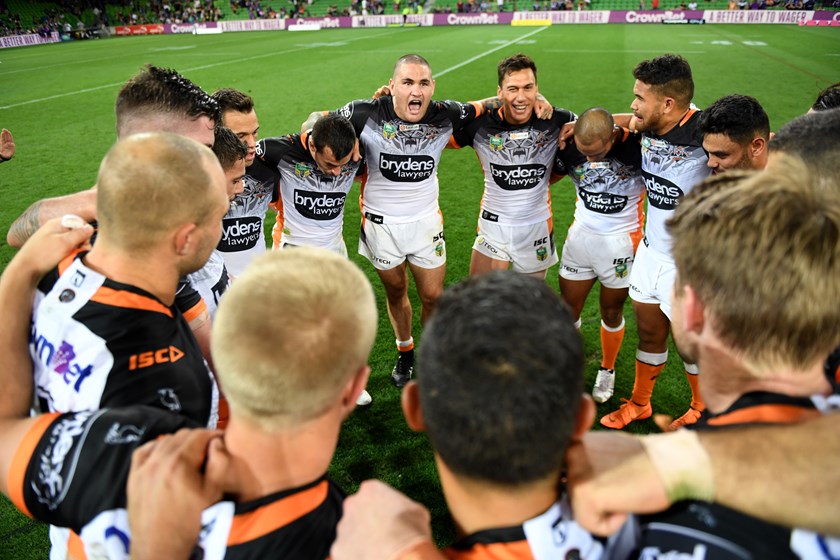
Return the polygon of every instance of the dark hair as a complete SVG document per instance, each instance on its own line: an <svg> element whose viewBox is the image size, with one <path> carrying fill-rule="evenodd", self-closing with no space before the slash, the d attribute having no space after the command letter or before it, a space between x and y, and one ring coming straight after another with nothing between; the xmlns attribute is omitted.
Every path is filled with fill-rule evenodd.
<svg viewBox="0 0 840 560"><path fill-rule="evenodd" d="M840 81L827 87L820 92L811 108L813 111L822 111L840 107Z"/></svg>
<svg viewBox="0 0 840 560"><path fill-rule="evenodd" d="M498 64L498 85L501 86L505 77L513 72L530 69L532 70L536 81L537 75L537 69L533 60L527 56L521 53L517 54L504 59Z"/></svg>
<svg viewBox="0 0 840 560"><path fill-rule="evenodd" d="M329 113L329 114L317 120L312 129L311 134L311 138L317 152L322 152L325 147L329 147L333 153L333 157L339 160L345 157L353 150L356 140L356 135L354 127L348 119L336 113Z"/></svg>
<svg viewBox="0 0 840 560"><path fill-rule="evenodd" d="M840 187L840 107L801 116L789 122L779 129L769 143L770 152L783 152L800 158L808 167L810 172L816 177L830 181Z"/></svg>
<svg viewBox="0 0 840 560"><path fill-rule="evenodd" d="M224 171L231 169L238 161L243 159L247 156L248 150L247 146L243 143L231 129L221 126L217 126L214 131L215 140L212 149L214 153L217 157L221 166Z"/></svg>
<svg viewBox="0 0 840 560"><path fill-rule="evenodd" d="M478 480L510 485L536 481L560 470L564 454L575 425L583 388L583 353L581 339L567 306L554 291L541 281L509 271L501 271L470 278L446 290L439 301L436 312L425 329L418 360L418 380L420 400L426 431L434 449L453 472Z"/></svg>
<svg viewBox="0 0 840 560"><path fill-rule="evenodd" d="M720 98L702 111L698 120L697 129L699 135L704 136L708 134L724 134L740 145L745 145L752 141L756 136L760 136L766 140L769 139L770 127L768 116L758 101L754 97L738 94L732 94Z"/></svg>
<svg viewBox="0 0 840 560"><path fill-rule="evenodd" d="M119 91L116 102L116 112L118 124L122 117L128 113L139 112L150 112L169 113L191 118L206 116L218 124L220 115L218 103L198 86L172 69L167 69L147 64L141 72L127 81Z"/></svg>
<svg viewBox="0 0 840 560"><path fill-rule="evenodd" d="M218 103L221 113L231 110L243 113L250 113L254 108L253 98L238 90L231 88L223 88L214 92L212 96Z"/></svg>
<svg viewBox="0 0 840 560"><path fill-rule="evenodd" d="M691 68L686 59L679 55L673 54L666 54L639 63L633 70L633 76L638 80L650 86L661 95L674 98L679 104L687 107L694 95L694 85Z"/></svg>
<svg viewBox="0 0 840 560"><path fill-rule="evenodd" d="M417 54L405 54L397 60L394 66L393 72L396 73L397 68L401 65L406 63L411 64L416 64L423 65L431 69L429 62L423 57Z"/></svg>

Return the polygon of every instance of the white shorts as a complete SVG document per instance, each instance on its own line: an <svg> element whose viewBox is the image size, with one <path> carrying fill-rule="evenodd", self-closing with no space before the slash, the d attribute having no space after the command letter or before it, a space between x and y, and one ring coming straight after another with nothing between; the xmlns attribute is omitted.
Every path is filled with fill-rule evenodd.
<svg viewBox="0 0 840 560"><path fill-rule="evenodd" d="M575 281L584 281L597 278L604 287L615 289L627 288L637 246L641 237L641 233L599 234L573 223L568 232L563 248L561 260L560 276L565 279Z"/></svg>
<svg viewBox="0 0 840 560"><path fill-rule="evenodd" d="M297 243L289 242L284 239L281 239L281 244L279 248L273 250L283 250L289 248L308 246L320 247L327 249L344 257L348 256L345 242L343 238L339 237L330 244L319 244L300 242L302 243Z"/></svg>
<svg viewBox="0 0 840 560"><path fill-rule="evenodd" d="M377 270L388 270L400 265L407 259L413 265L428 269L433 269L444 265L446 261L445 243L442 214L438 211L417 221L406 223L392 224L382 223L382 217L365 212L362 222L358 253L367 258Z"/></svg>
<svg viewBox="0 0 840 560"><path fill-rule="evenodd" d="M651 249L643 242L638 248L629 281L630 286L629 295L635 301L647 304L658 304L665 315L671 320L671 295L676 276L676 268L673 260L669 257Z"/></svg>
<svg viewBox="0 0 840 560"><path fill-rule="evenodd" d="M558 262L552 229L549 221L522 226L501 225L483 218L479 218L477 235L473 245L474 250L491 259L511 262L511 267L514 271L527 274L544 271Z"/></svg>

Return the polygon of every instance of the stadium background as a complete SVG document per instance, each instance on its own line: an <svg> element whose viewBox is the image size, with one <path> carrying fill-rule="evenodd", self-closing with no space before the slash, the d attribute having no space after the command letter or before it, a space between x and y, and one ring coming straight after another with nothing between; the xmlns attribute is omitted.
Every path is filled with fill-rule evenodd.
<svg viewBox="0 0 840 560"><path fill-rule="evenodd" d="M418 52L430 61L437 80L436 98L466 100L485 97L496 92L496 64L502 57L521 51L534 58L539 68L539 90L556 105L579 112L598 104L615 112L628 111L632 96L632 68L638 61L666 52L679 52L691 62L696 84L695 103L702 108L725 94L736 92L756 96L770 115L772 130L807 110L819 90L840 79L840 29L779 25L596 25L537 27L493 26L322 30L317 32L266 32L134 37L0 50L0 124L14 133L18 151L13 161L0 165L0 267L15 254L4 242L8 225L36 199L73 192L94 184L99 161L114 140L113 101L121 83L147 62L176 69L210 92L220 87L235 87L254 96L263 137L295 131L312 110L337 108L348 100L367 97L388 79L394 60L406 52ZM359 220L355 186L346 209L345 236L352 257L372 279L380 306L380 329L371 359L372 375L369 388L375 403L354 413L343 430L330 475L350 492L365 478L381 478L433 508L436 533L443 543L452 539L427 439L408 430L401 417L398 392L388 379L394 356L393 335L384 310L384 296L370 266L355 253ZM449 264L445 283L452 284L466 275L482 186L481 170L471 149L445 152L440 168L441 204L445 217ZM0 503L0 558L47 558L46 528L19 515L4 499ZM686 408L690 394L674 347L653 397L654 411L678 416ZM619 359L616 395L599 409L599 415L611 411L632 388L635 329L629 302L625 310L627 333ZM586 383L590 387L600 362L596 289L584 309L582 332L587 350ZM573 212L574 192L568 178L552 187L557 245L560 249ZM633 424L628 430L642 432L656 431L651 419ZM548 283L557 289L556 266L548 274ZM761 255L744 255L761 267Z"/></svg>

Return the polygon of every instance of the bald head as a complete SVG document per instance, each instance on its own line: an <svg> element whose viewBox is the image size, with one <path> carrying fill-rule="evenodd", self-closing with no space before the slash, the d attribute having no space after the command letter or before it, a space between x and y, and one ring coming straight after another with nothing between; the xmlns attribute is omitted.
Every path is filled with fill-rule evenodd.
<svg viewBox="0 0 840 560"><path fill-rule="evenodd" d="M608 142L612 135L615 127L613 118L610 112L605 109L598 107L593 107L581 114L575 124L574 131L575 138L579 138L585 143L591 143L596 140L600 140L603 142Z"/></svg>
<svg viewBox="0 0 840 560"><path fill-rule="evenodd" d="M216 157L208 148L191 139L171 133L146 133L123 138L111 148L101 163L98 176L97 210L100 239L121 250L147 253L166 238L167 234L185 223L202 224L211 219L222 220L217 214L221 204L222 216L227 205L224 187L224 175Z"/></svg>

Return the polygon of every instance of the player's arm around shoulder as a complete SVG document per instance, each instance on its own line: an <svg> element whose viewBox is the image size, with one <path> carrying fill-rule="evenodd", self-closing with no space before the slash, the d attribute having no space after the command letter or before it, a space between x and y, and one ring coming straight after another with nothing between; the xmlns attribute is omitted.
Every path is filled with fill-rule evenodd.
<svg viewBox="0 0 840 560"><path fill-rule="evenodd" d="M25 212L12 223L7 234L7 243L14 248L19 248L42 226L51 219L59 218L68 214L72 214L78 216L88 223L96 220L96 186L89 189L68 195L40 200L30 205Z"/></svg>

